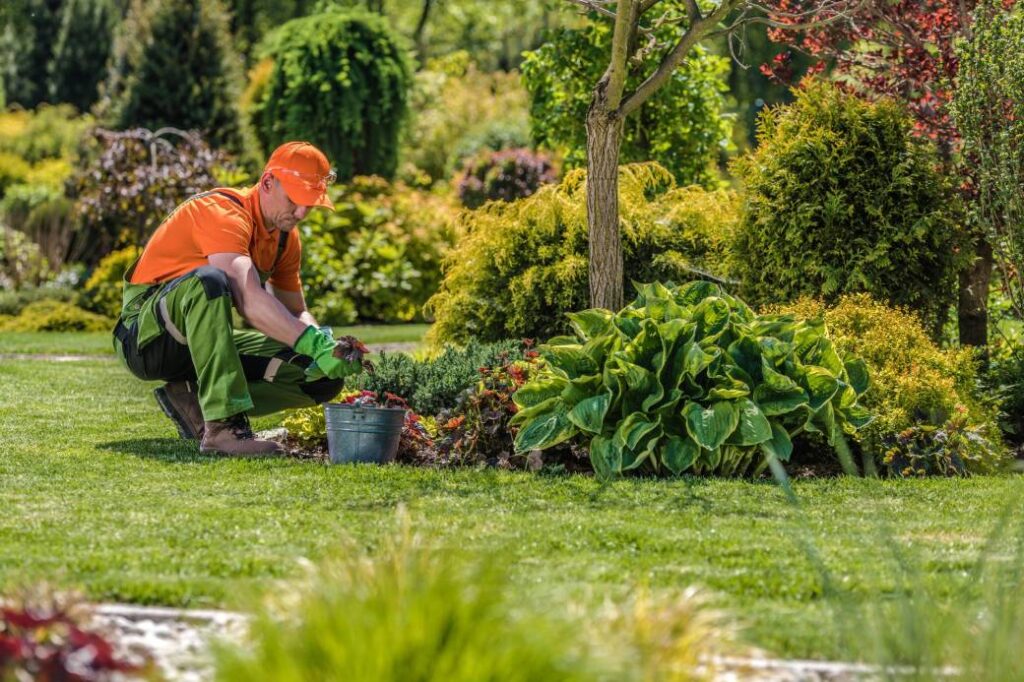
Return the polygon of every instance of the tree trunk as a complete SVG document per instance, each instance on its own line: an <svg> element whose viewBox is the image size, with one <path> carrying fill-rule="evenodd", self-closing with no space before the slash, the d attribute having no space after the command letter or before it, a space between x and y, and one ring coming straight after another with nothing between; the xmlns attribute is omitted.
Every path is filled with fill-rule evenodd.
<svg viewBox="0 0 1024 682"><path fill-rule="evenodd" d="M988 320L987 307L991 275L993 267L993 255L992 248L988 240L981 237L976 247L976 260L959 274L958 320L960 345L967 346L986 347L988 342L987 335Z"/></svg>
<svg viewBox="0 0 1024 682"><path fill-rule="evenodd" d="M616 115L610 115L602 104L603 91L600 85L587 115L587 143L588 169L586 190L589 243L589 286L591 306L617 311L624 306L624 265L619 223L618 180L618 164L623 132L623 119Z"/></svg>
<svg viewBox="0 0 1024 682"><path fill-rule="evenodd" d="M413 34L413 39L415 47L421 66L425 65L426 59L426 53L425 30L428 21L433 0L424 0L422 7L421 13Z"/></svg>

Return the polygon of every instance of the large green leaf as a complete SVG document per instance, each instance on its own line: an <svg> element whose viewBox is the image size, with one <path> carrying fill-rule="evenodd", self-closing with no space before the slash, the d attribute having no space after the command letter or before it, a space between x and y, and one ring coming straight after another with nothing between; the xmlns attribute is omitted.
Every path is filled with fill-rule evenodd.
<svg viewBox="0 0 1024 682"><path fill-rule="evenodd" d="M521 386L513 395L513 401L519 408L528 408L560 395L569 382L565 378L551 375L540 375Z"/></svg>
<svg viewBox="0 0 1024 682"><path fill-rule="evenodd" d="M571 437L576 431L575 426L569 421L564 404L558 404L553 411L538 415L526 422L517 435L514 443L516 452L523 452L550 447Z"/></svg>
<svg viewBox="0 0 1024 682"><path fill-rule="evenodd" d="M732 400L745 397L750 395L750 389L746 383L724 376L726 377L715 377L716 385L708 393L708 399L712 401L723 400Z"/></svg>
<svg viewBox="0 0 1024 682"><path fill-rule="evenodd" d="M708 297L694 308L693 318L697 325L697 336L698 340L720 333L728 324L730 316L730 308L726 301L718 297Z"/></svg>
<svg viewBox="0 0 1024 682"><path fill-rule="evenodd" d="M700 372L707 368L717 355L706 352L696 343L691 343L686 350L683 369L685 374L696 379Z"/></svg>
<svg viewBox="0 0 1024 682"><path fill-rule="evenodd" d="M773 423L771 426L772 435L770 439L761 443L760 446L766 453L775 457L779 460L784 462L788 461L793 451L793 447L791 439L786 429L779 424Z"/></svg>
<svg viewBox="0 0 1024 682"><path fill-rule="evenodd" d="M858 396L863 395L868 388L870 383L868 370L864 360L857 358L846 360L844 365L850 384Z"/></svg>
<svg viewBox="0 0 1024 682"><path fill-rule="evenodd" d="M510 420L509 425L512 426L523 424L537 417L557 410L563 404L559 396L556 396L525 408L521 408Z"/></svg>
<svg viewBox="0 0 1024 682"><path fill-rule="evenodd" d="M578 402L568 413L569 420L583 431L596 434L601 432L605 417L611 402L611 392L604 388L601 393Z"/></svg>
<svg viewBox="0 0 1024 682"><path fill-rule="evenodd" d="M729 442L736 445L747 446L757 445L771 438L772 434L771 426L768 419L759 407L752 400L744 399L739 402L739 420L738 425Z"/></svg>
<svg viewBox="0 0 1024 682"><path fill-rule="evenodd" d="M660 427L660 422L651 419L644 414L635 411L619 423L613 438L616 445L624 449L635 450L645 436Z"/></svg>
<svg viewBox="0 0 1024 682"><path fill-rule="evenodd" d="M765 385L777 392L789 392L799 388L798 384L791 378L773 368L767 358L763 358L761 370Z"/></svg>
<svg viewBox="0 0 1024 682"><path fill-rule="evenodd" d="M628 414L635 411L646 410L662 398L664 394L664 390L655 374L646 368L620 360L617 362L622 370L625 384L624 399L624 412Z"/></svg>
<svg viewBox="0 0 1024 682"><path fill-rule="evenodd" d="M737 428L739 417L738 411L733 403L725 401L719 401L707 408L703 408L700 404L692 402L686 404L682 411L682 415L686 420L688 432L693 439L704 448L710 450L717 449L732 433Z"/></svg>
<svg viewBox="0 0 1024 682"><path fill-rule="evenodd" d="M762 361L760 347L756 340L749 335L743 334L728 347L728 354L739 368L751 377L757 379L761 379L761 367Z"/></svg>
<svg viewBox="0 0 1024 682"><path fill-rule="evenodd" d="M586 399L595 395L603 388L602 379L600 374L587 375L568 381L560 396L569 408Z"/></svg>
<svg viewBox="0 0 1024 682"><path fill-rule="evenodd" d="M624 448L622 454L622 471L637 469L646 461L651 460L657 470L658 462L653 456L664 431L659 423L655 422L656 427L644 434L633 448Z"/></svg>
<svg viewBox="0 0 1024 682"><path fill-rule="evenodd" d="M865 407L860 405L855 405L845 411L844 417L852 426L858 429L862 428L870 423L875 419L875 415L871 413L871 411Z"/></svg>
<svg viewBox="0 0 1024 682"><path fill-rule="evenodd" d="M591 441L589 451L591 463L594 469L596 477L600 480L607 480L621 472L621 448L616 447L611 437L595 436Z"/></svg>
<svg viewBox="0 0 1024 682"><path fill-rule="evenodd" d="M585 341L601 335L605 335L612 327L611 319L613 314L609 311L602 309L590 309L579 312L567 314L571 325L577 334Z"/></svg>
<svg viewBox="0 0 1024 682"><path fill-rule="evenodd" d="M722 291L718 285L704 280L696 280L680 287L675 293L676 300L680 305L689 306L696 305L708 297L721 295Z"/></svg>
<svg viewBox="0 0 1024 682"><path fill-rule="evenodd" d="M693 466L699 456L701 449L699 445L689 437L669 436L663 443L659 455L662 462L671 473L678 476Z"/></svg>
<svg viewBox="0 0 1024 682"><path fill-rule="evenodd" d="M552 346L545 344L539 347L539 351L552 369L569 379L573 379L586 375L597 373L599 369L595 362L591 359L579 344L571 345Z"/></svg>
<svg viewBox="0 0 1024 682"><path fill-rule="evenodd" d="M774 416L788 414L802 405L807 405L808 397L805 391L798 387L785 391L776 390L763 383L754 390L753 399L761 409L766 416Z"/></svg>
<svg viewBox="0 0 1024 682"><path fill-rule="evenodd" d="M811 409L817 411L825 404L829 402L840 386L836 377L824 368L811 365L806 365L803 369L802 383L808 394L808 402Z"/></svg>

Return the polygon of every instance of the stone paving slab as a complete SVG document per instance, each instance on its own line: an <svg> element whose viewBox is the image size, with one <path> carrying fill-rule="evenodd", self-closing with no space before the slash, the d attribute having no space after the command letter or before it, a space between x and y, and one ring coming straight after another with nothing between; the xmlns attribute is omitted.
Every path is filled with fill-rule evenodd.
<svg viewBox="0 0 1024 682"><path fill-rule="evenodd" d="M150 656L169 681L176 682L201 682L212 678L212 663L208 644L215 639L239 642L244 640L248 618L240 613L212 610L196 610L114 604L103 604L92 607L92 625L109 634L122 654L134 657L144 654ZM715 682L849 682L899 677L899 671L885 671L875 666L837 662L735 657L710 657L704 661Z"/></svg>

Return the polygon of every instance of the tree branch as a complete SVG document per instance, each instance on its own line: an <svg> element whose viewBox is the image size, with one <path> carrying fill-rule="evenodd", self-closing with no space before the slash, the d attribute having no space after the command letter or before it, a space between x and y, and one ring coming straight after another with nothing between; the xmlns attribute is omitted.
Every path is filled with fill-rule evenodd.
<svg viewBox="0 0 1024 682"><path fill-rule="evenodd" d="M707 17L690 23L689 27L676 44L663 58L657 69L630 95L623 101L619 112L622 117L626 117L637 109L668 81L675 69L683 62L690 50L700 39L704 38L709 28L718 25L742 0L722 0L721 4Z"/></svg>
<svg viewBox="0 0 1024 682"><path fill-rule="evenodd" d="M603 6L604 3L599 2L596 0L570 0L568 1L581 6L589 10L597 12L612 19L616 19L616 13Z"/></svg>
<svg viewBox="0 0 1024 682"><path fill-rule="evenodd" d="M608 111L614 111L618 109L621 101L627 75L627 62L630 46L633 42L638 7L637 0L618 0L618 4L614 29L610 63L602 80L607 82L605 93L605 102Z"/></svg>

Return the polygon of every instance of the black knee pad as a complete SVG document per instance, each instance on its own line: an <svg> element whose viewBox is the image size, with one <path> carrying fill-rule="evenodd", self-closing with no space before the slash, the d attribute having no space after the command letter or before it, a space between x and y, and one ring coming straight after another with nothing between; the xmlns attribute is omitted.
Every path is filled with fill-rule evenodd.
<svg viewBox="0 0 1024 682"><path fill-rule="evenodd" d="M326 402L337 396L343 388L344 384L344 379L329 379L325 378L315 381L301 384L301 390L305 393L318 404Z"/></svg>
<svg viewBox="0 0 1024 682"><path fill-rule="evenodd" d="M226 295L230 295L230 289L228 279L226 273L222 270L213 266L208 265L197 268L194 272L195 276L199 279L204 289L207 299L211 300Z"/></svg>

